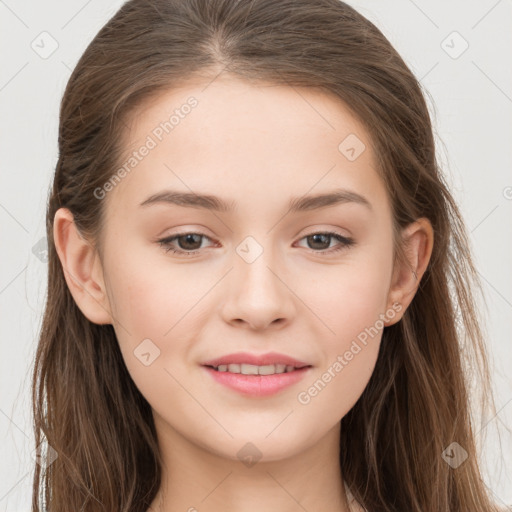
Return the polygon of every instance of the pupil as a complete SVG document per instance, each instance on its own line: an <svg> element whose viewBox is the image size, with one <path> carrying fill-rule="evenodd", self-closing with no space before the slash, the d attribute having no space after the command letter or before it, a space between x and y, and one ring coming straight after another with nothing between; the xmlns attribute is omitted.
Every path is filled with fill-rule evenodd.
<svg viewBox="0 0 512 512"><path fill-rule="evenodd" d="M188 234L181 237L179 238L181 239L185 239L185 246L184 248L180 242L180 246L185 249L196 249L200 247L188 247L187 246L188 243L192 243L192 245L194 245L194 241L193 243L194 238L195 237L199 238L199 246L200 246L200 235L194 234ZM197 240L196 243L197 245Z"/></svg>
<svg viewBox="0 0 512 512"><path fill-rule="evenodd" d="M318 241L318 237L322 237L327 240L327 247L330 245L328 239L330 235L322 234L314 234L307 238L313 239L313 246ZM327 248L325 247L312 247L317 249L320 248L320 249ZM322 244L320 241L320 245L326 245L324 244L326 243Z"/></svg>

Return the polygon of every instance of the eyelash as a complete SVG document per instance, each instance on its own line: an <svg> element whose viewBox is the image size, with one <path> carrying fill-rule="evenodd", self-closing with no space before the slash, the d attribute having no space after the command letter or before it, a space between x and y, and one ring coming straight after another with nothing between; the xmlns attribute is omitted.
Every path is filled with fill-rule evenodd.
<svg viewBox="0 0 512 512"><path fill-rule="evenodd" d="M339 241L341 243L337 247L325 250L318 250L310 249L313 253L322 255L335 253L354 245L355 241L351 238L342 236L335 232L325 231L314 232L303 237L300 240L316 235L324 235L332 237ZM186 256L184 257L192 256L200 252L199 250L193 251L186 251L173 249L171 243L176 239L188 235L196 235L210 239L208 236L201 233L191 232L183 232L185 233L180 233L158 240L158 242L163 249L167 252L171 251L176 254L181 254Z"/></svg>

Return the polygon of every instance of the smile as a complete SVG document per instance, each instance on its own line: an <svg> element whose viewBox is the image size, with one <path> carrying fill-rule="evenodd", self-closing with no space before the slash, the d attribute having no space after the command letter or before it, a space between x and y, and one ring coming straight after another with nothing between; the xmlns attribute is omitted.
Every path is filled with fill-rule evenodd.
<svg viewBox="0 0 512 512"><path fill-rule="evenodd" d="M226 364L211 367L220 372L226 372L247 375L271 375L291 372L297 369L295 366L282 364L270 365L265 365L261 366L249 364Z"/></svg>
<svg viewBox="0 0 512 512"><path fill-rule="evenodd" d="M312 369L311 365L300 368L296 368L292 366L278 365L272 365L258 366L246 364L231 364L227 365L221 365L217 368L212 366L201 366L210 376L215 382L231 390L243 395L256 398L274 395L287 388L299 382Z"/></svg>

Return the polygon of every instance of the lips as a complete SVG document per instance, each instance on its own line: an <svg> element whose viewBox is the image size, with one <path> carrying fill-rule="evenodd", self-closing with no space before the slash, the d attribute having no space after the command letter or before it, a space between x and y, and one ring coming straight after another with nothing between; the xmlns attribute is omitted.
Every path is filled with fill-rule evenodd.
<svg viewBox="0 0 512 512"><path fill-rule="evenodd" d="M278 393L286 388L290 387L302 380L311 370L312 366L300 360L281 354L273 352L259 355L244 353L234 353L204 362L202 366L214 381L240 394L257 398L267 397Z"/></svg>
<svg viewBox="0 0 512 512"><path fill-rule="evenodd" d="M300 369L290 365L279 364L273 365L264 365L262 366L246 364L237 364L233 363L228 365L220 365L217 367L208 367L220 372L227 372L248 375L269 375L287 373Z"/></svg>
<svg viewBox="0 0 512 512"><path fill-rule="evenodd" d="M216 358L202 363L203 366L208 366L216 369L220 366L239 365L265 366L274 365L283 365L286 367L293 366L296 370L311 365L305 362L286 355L273 352L259 355L241 352L238 352Z"/></svg>

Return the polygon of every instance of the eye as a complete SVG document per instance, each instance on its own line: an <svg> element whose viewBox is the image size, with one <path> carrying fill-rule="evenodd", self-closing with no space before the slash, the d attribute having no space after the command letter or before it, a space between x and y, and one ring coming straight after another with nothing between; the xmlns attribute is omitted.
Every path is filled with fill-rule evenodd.
<svg viewBox="0 0 512 512"><path fill-rule="evenodd" d="M173 253L191 255L195 254L199 251L193 249L197 249L201 248L201 238L210 238L205 235L200 233L181 233L157 241L164 248L166 252L172 251ZM177 249L173 248L173 243L176 239L179 241L178 245L182 247ZM199 240L199 246L198 243L198 238Z"/></svg>
<svg viewBox="0 0 512 512"><path fill-rule="evenodd" d="M355 241L351 238L343 236L335 232L319 232L308 235L301 240L305 239L308 243L313 245L313 249L329 249L327 250L314 250L313 252L321 255L334 253L347 248L355 244ZM333 248L329 248L331 242L333 238L339 242L338 245Z"/></svg>
<svg viewBox="0 0 512 512"><path fill-rule="evenodd" d="M167 252L172 251L173 253L188 256L194 255L199 253L201 248L201 239L206 239L211 240L208 236L198 233L188 232L190 233L181 233L158 240L159 245ZM307 240L308 243L313 245L312 249L315 254L331 254L349 247L355 244L355 241L351 238L343 236L335 232L317 232L304 237L300 240ZM333 238L339 242L334 248L329 248ZM178 248L175 248L174 242L177 241Z"/></svg>

